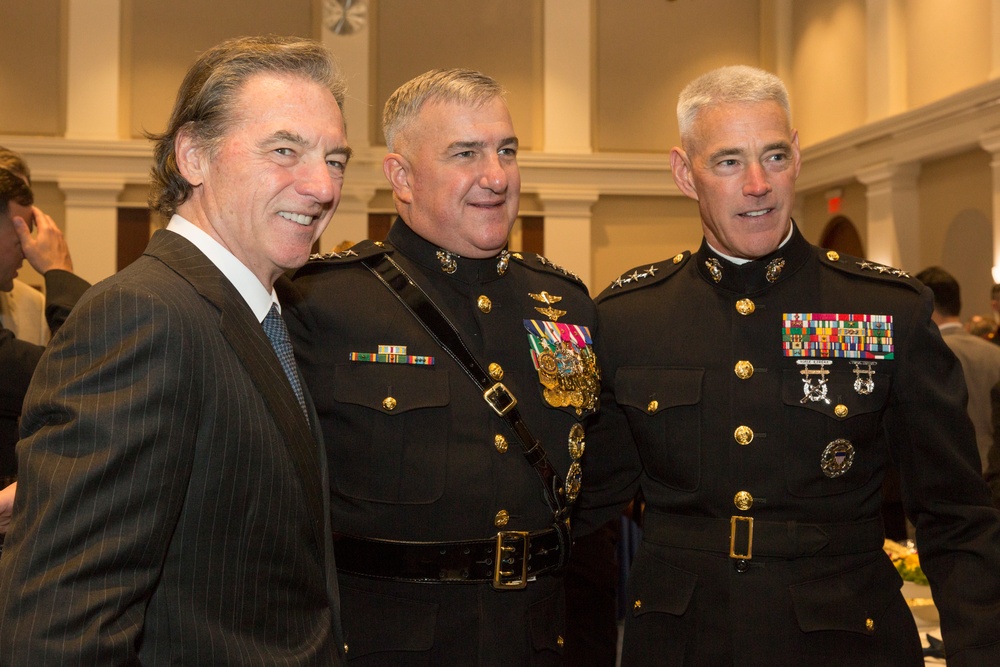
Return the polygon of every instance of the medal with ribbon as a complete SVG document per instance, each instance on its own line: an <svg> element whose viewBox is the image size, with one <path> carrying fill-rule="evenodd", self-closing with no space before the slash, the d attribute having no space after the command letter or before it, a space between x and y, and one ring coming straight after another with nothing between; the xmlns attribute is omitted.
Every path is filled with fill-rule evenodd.
<svg viewBox="0 0 1000 667"><path fill-rule="evenodd" d="M570 324L535 320L523 320L527 331L533 363L542 386L544 399L552 407L573 407L578 415L595 409L600 389L600 373L588 327Z"/></svg>

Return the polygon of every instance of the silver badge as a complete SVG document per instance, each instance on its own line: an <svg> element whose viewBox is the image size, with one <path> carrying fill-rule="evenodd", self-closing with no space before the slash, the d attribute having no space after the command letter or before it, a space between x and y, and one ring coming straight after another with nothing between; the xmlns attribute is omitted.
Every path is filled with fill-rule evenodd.
<svg viewBox="0 0 1000 667"><path fill-rule="evenodd" d="M442 271L449 274L454 273L457 269L457 259L459 256L448 251L443 250L439 250L435 253L441 263Z"/></svg>
<svg viewBox="0 0 1000 667"><path fill-rule="evenodd" d="M717 259L711 258L705 262L706 267L707 267L714 282L719 283L722 278L722 265Z"/></svg>
<svg viewBox="0 0 1000 667"><path fill-rule="evenodd" d="M875 372L873 367L878 363L871 361L857 362L851 362L854 367L854 371L856 378L853 386L856 392L861 395L867 395L871 394L874 388L874 376Z"/></svg>
<svg viewBox="0 0 1000 667"><path fill-rule="evenodd" d="M511 255L509 251L505 249L501 253L498 259L497 269L497 273L502 276L504 275L507 269Z"/></svg>
<svg viewBox="0 0 1000 667"><path fill-rule="evenodd" d="M782 258L776 258L769 263L766 268L766 279L772 283L777 281L785 265L785 260Z"/></svg>
<svg viewBox="0 0 1000 667"><path fill-rule="evenodd" d="M824 368L834 363L830 360L824 360L806 359L795 362L804 368L799 372L803 377L803 387L804 395L800 402L804 404L808 401L817 402L822 401L829 405L830 401L827 397L828 392L827 377L830 371ZM811 366L819 366L819 368L811 368Z"/></svg>
<svg viewBox="0 0 1000 667"><path fill-rule="evenodd" d="M829 443L823 451L821 458L821 468L824 474L829 478L835 478L847 472L852 466L855 454L855 450L852 444L846 439L838 439Z"/></svg>

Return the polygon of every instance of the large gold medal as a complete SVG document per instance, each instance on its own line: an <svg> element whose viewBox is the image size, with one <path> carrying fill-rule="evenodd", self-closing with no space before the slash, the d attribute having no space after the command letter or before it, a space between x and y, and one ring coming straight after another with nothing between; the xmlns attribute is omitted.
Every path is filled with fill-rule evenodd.
<svg viewBox="0 0 1000 667"><path fill-rule="evenodd" d="M573 407L578 415L596 408L600 387L600 372L588 328L576 325L534 320L525 320L533 361L543 388L543 398L552 407Z"/></svg>

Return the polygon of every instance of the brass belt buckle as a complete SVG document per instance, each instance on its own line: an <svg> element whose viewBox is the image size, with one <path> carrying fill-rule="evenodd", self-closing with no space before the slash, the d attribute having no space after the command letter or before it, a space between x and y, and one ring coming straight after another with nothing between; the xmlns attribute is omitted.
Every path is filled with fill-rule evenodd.
<svg viewBox="0 0 1000 667"><path fill-rule="evenodd" d="M516 399L502 383L498 382L483 393L483 397L499 416L505 416L517 403Z"/></svg>
<svg viewBox="0 0 1000 667"><path fill-rule="evenodd" d="M753 517L739 516L733 515L731 519L730 549L729 554L730 558L739 559L752 559L753 523ZM748 531L747 544L745 553L736 553L736 535L738 522L746 522L748 525Z"/></svg>
<svg viewBox="0 0 1000 667"><path fill-rule="evenodd" d="M527 531L499 531L496 538L496 551L494 573L492 584L493 588L499 590L525 589L527 582L527 570L529 551L529 540ZM507 544L508 540L521 540L521 563L520 574L516 573L513 567L509 570L501 569L505 566L513 565L515 559L507 556L518 550L518 546Z"/></svg>

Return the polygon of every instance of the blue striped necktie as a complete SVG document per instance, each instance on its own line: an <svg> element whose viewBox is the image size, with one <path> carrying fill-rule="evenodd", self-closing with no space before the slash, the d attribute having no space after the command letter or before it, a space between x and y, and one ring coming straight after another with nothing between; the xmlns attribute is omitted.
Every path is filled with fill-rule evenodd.
<svg viewBox="0 0 1000 667"><path fill-rule="evenodd" d="M308 423L309 420L304 395L287 328L278 310L277 303L272 305L262 324L264 330L270 340L282 367L289 381Z"/></svg>

